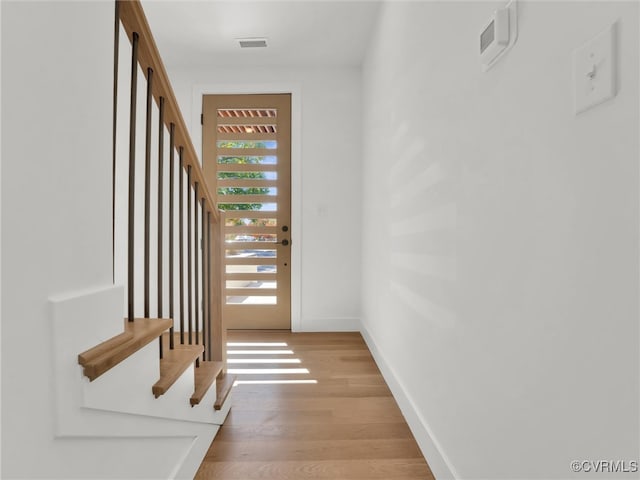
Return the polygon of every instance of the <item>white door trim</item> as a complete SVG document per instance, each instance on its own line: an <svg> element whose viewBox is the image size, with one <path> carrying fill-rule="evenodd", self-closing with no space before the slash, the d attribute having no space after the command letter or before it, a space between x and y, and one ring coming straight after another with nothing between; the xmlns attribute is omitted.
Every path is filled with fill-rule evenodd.
<svg viewBox="0 0 640 480"><path fill-rule="evenodd" d="M192 130L192 137L196 151L202 160L202 129L200 122L203 95L228 94L272 94L291 93L291 226L291 331L296 332L303 331L301 316L301 283L302 207L302 188L301 135L302 125L301 84L295 83L259 83L257 84L198 84L193 87L192 94L192 111L191 125L195 126Z"/></svg>

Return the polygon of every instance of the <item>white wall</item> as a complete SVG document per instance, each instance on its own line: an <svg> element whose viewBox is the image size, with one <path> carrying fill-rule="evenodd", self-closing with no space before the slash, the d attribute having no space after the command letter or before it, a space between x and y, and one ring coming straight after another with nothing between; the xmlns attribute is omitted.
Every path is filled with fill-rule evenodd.
<svg viewBox="0 0 640 480"><path fill-rule="evenodd" d="M109 286L112 281L111 248L111 149L113 58L113 2L2 2L2 395L2 478L168 478L194 441L188 435L170 438L54 438L56 414L53 391L52 315L48 308L48 298L81 290ZM134 430L145 422L129 416L127 423ZM101 418L123 418L102 413Z"/></svg>
<svg viewBox="0 0 640 480"><path fill-rule="evenodd" d="M570 460L637 460L639 448L638 263L639 191L638 3L634 2L520 2L519 40L512 51L491 71L481 74L477 55L478 33L500 2L389 2L384 5L363 72L363 330L438 478L571 478ZM573 116L571 52L615 21L619 20L619 92L616 99L578 116Z"/></svg>
<svg viewBox="0 0 640 480"><path fill-rule="evenodd" d="M202 93L261 93L293 91L293 138L292 252L293 256L292 275L292 328L301 331L354 330L359 329L360 261L360 157L360 70L356 68L228 68L218 66L203 70L168 69L179 102L196 146L200 150L201 129L199 119Z"/></svg>

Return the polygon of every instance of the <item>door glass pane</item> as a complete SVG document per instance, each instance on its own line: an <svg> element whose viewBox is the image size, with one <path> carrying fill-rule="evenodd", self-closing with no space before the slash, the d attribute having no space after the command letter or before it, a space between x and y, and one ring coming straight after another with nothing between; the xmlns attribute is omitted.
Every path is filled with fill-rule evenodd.
<svg viewBox="0 0 640 480"><path fill-rule="evenodd" d="M216 146L221 149L241 149L245 148L256 149L277 149L277 140L219 140L216 142Z"/></svg>
<svg viewBox="0 0 640 480"><path fill-rule="evenodd" d="M219 123L217 129L218 133L233 133L246 134L257 133L261 134L266 133L277 133L277 125L273 124L256 124L252 123L240 124L229 124Z"/></svg>
<svg viewBox="0 0 640 480"><path fill-rule="evenodd" d="M254 273L258 274L263 273L277 273L277 265L247 265L243 264L241 265L226 265L226 273Z"/></svg>
<svg viewBox="0 0 640 480"><path fill-rule="evenodd" d="M217 160L218 164L258 164L262 165L264 164L273 165L277 165L277 156L273 155L269 156L218 156Z"/></svg>
<svg viewBox="0 0 640 480"><path fill-rule="evenodd" d="M247 242L277 242L277 234L258 234L254 235L242 234L226 234L225 239L226 243Z"/></svg>
<svg viewBox="0 0 640 480"><path fill-rule="evenodd" d="M260 195L277 196L277 187L226 187L217 189L218 195Z"/></svg>
<svg viewBox="0 0 640 480"><path fill-rule="evenodd" d="M217 178L220 180L233 179L257 179L274 180L278 180L277 172L273 171L219 171L217 174Z"/></svg>
<svg viewBox="0 0 640 480"><path fill-rule="evenodd" d="M244 226L267 227L273 227L277 226L277 218L254 218L240 217L238 218L226 218L225 222L225 226Z"/></svg>
<svg viewBox="0 0 640 480"><path fill-rule="evenodd" d="M225 254L226 258L249 258L253 257L262 258L277 258L276 250L266 249L242 249L242 245L237 245L237 248L231 249L226 249Z"/></svg>
<svg viewBox="0 0 640 480"><path fill-rule="evenodd" d="M238 304L247 305L277 305L277 296L226 296L226 303L230 305L240 305Z"/></svg>
<svg viewBox="0 0 640 480"><path fill-rule="evenodd" d="M236 210L249 211L277 211L277 203L219 203L218 208L225 211L232 211Z"/></svg>
<svg viewBox="0 0 640 480"><path fill-rule="evenodd" d="M253 280L226 280L226 288L233 289L241 289L245 288L250 289L273 289L277 288L277 283L275 280L267 281L257 279Z"/></svg>
<svg viewBox="0 0 640 480"><path fill-rule="evenodd" d="M260 109L240 108L222 108L217 110L217 116L223 118L244 118L267 117L277 117L277 109L273 108Z"/></svg>

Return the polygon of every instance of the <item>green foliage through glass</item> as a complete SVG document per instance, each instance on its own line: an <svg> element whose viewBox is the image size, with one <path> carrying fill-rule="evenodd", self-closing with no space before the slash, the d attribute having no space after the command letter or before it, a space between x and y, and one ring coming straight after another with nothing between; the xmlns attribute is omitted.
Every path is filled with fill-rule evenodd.
<svg viewBox="0 0 640 480"><path fill-rule="evenodd" d="M251 187L247 188L235 187L218 188L218 195L267 195L269 192L269 188L261 187ZM265 179L265 172L219 172L218 177L220 179L228 178L237 179ZM218 208L225 211L240 210L260 210L263 204L257 203L219 203ZM260 164L260 157L252 157L250 156L236 157L225 156L218 159L218 164ZM219 144L219 148L266 148L265 142L228 141Z"/></svg>

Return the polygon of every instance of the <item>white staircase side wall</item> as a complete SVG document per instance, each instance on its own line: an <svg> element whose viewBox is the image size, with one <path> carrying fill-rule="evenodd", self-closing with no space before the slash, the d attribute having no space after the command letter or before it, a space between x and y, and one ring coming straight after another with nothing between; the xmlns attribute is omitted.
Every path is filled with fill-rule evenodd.
<svg viewBox="0 0 640 480"><path fill-rule="evenodd" d="M55 296L50 299L53 350L52 373L55 409L55 438L66 444L84 438L104 451L113 450L118 460L116 466L87 462L86 470L65 470L61 477L89 478L111 472L117 478L193 478L209 447L229 411L231 402L227 401L220 412L213 409L216 393L214 382L199 406L192 407L188 403L194 387L194 367L188 368L166 394L156 399L150 389L159 376L158 343L153 341L92 382L83 375L82 367L77 363L77 353L89 348L87 338L92 346L123 331L122 300L123 288L118 286L107 286L102 288ZM118 445L130 445L141 454L128 459L116 450ZM146 456L148 461L140 462Z"/></svg>
<svg viewBox="0 0 640 480"><path fill-rule="evenodd" d="M79 354L123 332L124 314L121 300L125 290L120 286L106 285L101 287L55 295L49 298L50 310L53 322L60 320L60 324L54 323L52 339L54 347L62 352L60 360L77 364L77 358Z"/></svg>
<svg viewBox="0 0 640 480"><path fill-rule="evenodd" d="M51 299L53 352L53 374L57 414L56 419L56 431L58 435L91 435L97 432L88 431L83 416L78 414L78 409L87 408L130 414L222 425L228 410L215 411L213 407L216 397L215 381L199 405L191 407L189 401L194 389L194 365L190 366L178 379L165 394L156 399L152 393L152 386L159 378L159 362L158 341L153 341L93 381L84 376L82 367L77 363L77 354L123 331L122 304L123 287L110 286L99 289L57 296ZM86 338L90 339L89 347Z"/></svg>
<svg viewBox="0 0 640 480"><path fill-rule="evenodd" d="M196 451L193 436L172 437L104 438L100 437L55 439L51 449L39 453L37 461L32 460L16 472L7 473L3 478L43 479L58 479L62 480L119 479L117 480L193 478L200 461L194 461L192 452ZM197 439L198 443L206 441L204 437Z"/></svg>
<svg viewBox="0 0 640 480"><path fill-rule="evenodd" d="M158 341L153 341L139 351L92 382L84 378L82 384L84 407L89 408L174 419L222 425L224 416L213 408L216 397L216 386L214 382L199 405L191 407L189 400L194 391L194 365L190 366L164 394L155 399L151 387L159 377Z"/></svg>

